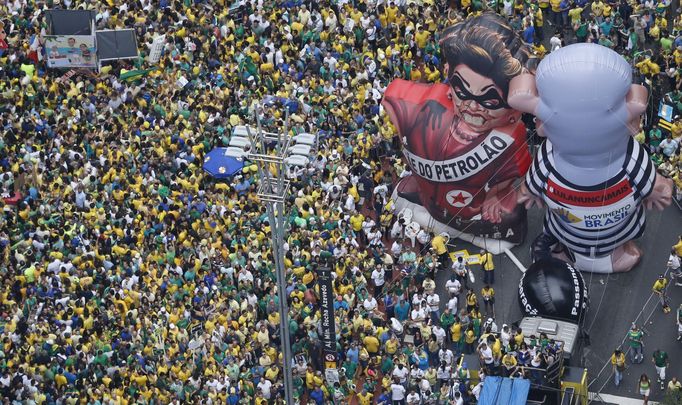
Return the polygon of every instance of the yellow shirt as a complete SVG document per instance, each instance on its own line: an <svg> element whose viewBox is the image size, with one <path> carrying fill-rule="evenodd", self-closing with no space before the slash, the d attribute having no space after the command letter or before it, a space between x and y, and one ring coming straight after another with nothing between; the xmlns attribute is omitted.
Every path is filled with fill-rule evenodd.
<svg viewBox="0 0 682 405"><path fill-rule="evenodd" d="M668 281L666 278L663 278L656 280L653 286L653 291L656 292L661 292L664 290L668 283Z"/></svg>
<svg viewBox="0 0 682 405"><path fill-rule="evenodd" d="M461 338L461 323L456 322L451 326L450 331L452 336L452 340L455 342L459 341Z"/></svg>
<svg viewBox="0 0 682 405"><path fill-rule="evenodd" d="M372 393L367 392L363 395L362 393L357 394L358 401L360 405L368 405L372 404L373 397Z"/></svg>
<svg viewBox="0 0 682 405"><path fill-rule="evenodd" d="M494 265L493 257L492 253L488 252L482 255L481 256L481 264L483 265L483 269L487 271L494 270L495 266Z"/></svg>
<svg viewBox="0 0 682 405"><path fill-rule="evenodd" d="M358 213L358 214L351 216L350 221L351 226L353 230L353 231L358 232L362 230L362 222L365 220L364 215Z"/></svg>
<svg viewBox="0 0 682 405"><path fill-rule="evenodd" d="M507 354L503 357L502 362L505 367L511 368L517 365L517 361L515 357L514 356L510 354Z"/></svg>
<svg viewBox="0 0 682 405"><path fill-rule="evenodd" d="M425 48L429 38L430 34L429 32L423 29L420 30L420 31L415 34L415 41L418 47L421 49Z"/></svg>
<svg viewBox="0 0 682 405"><path fill-rule="evenodd" d="M377 353L379 349L380 345L380 343L378 339L374 336L370 335L371 336L367 336L363 339L363 343L365 347L369 353Z"/></svg>
<svg viewBox="0 0 682 405"><path fill-rule="evenodd" d="M398 346L398 341L395 341L395 342L390 339L385 343L385 349L388 354L395 354L397 350Z"/></svg>
<svg viewBox="0 0 682 405"><path fill-rule="evenodd" d="M673 247L673 248L678 256L682 256L682 239L680 239L680 241L676 244Z"/></svg>
<svg viewBox="0 0 682 405"><path fill-rule="evenodd" d="M432 239L431 246L435 249L437 254L440 255L447 253L447 248L444 236L438 235Z"/></svg>
<svg viewBox="0 0 682 405"><path fill-rule="evenodd" d="M482 296L484 299L489 298L494 298L495 293L493 287L487 288L484 287L481 291Z"/></svg>
<svg viewBox="0 0 682 405"><path fill-rule="evenodd" d="M625 357L624 353L622 353L618 356L617 357L615 353L611 355L611 364L619 367L623 367L625 364Z"/></svg>

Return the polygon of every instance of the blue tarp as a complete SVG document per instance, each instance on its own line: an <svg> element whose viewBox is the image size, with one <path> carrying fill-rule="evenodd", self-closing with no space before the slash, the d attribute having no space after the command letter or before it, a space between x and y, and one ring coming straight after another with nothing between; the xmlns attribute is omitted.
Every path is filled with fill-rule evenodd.
<svg viewBox="0 0 682 405"><path fill-rule="evenodd" d="M482 391L477 405L526 405L528 396L530 388L530 380L516 378L514 379L491 376L485 378Z"/></svg>
<svg viewBox="0 0 682 405"><path fill-rule="evenodd" d="M243 160L241 161L233 157L225 156L226 148L219 147L214 149L207 154L204 159L203 169L213 177L219 179L229 178L243 168L244 164Z"/></svg>

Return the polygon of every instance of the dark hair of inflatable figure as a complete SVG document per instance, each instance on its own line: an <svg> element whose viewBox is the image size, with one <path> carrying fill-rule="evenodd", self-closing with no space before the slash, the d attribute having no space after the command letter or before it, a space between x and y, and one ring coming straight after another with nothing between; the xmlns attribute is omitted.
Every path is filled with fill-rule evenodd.
<svg viewBox="0 0 682 405"><path fill-rule="evenodd" d="M528 48L514 31L504 18L492 12L486 12L478 16L471 18L447 28L442 32L440 44L444 58L449 65L448 80L457 65L462 64L466 65L477 73L490 78L503 91L503 95L506 99L510 80L521 73L529 59L530 52Z"/></svg>

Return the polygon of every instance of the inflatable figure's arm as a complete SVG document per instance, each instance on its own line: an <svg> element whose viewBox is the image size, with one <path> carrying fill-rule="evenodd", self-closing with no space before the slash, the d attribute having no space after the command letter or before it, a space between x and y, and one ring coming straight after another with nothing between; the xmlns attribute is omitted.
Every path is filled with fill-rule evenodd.
<svg viewBox="0 0 682 405"><path fill-rule="evenodd" d="M502 212L511 213L517 205L517 195L516 191L513 187L514 180L510 179L492 186L486 194L486 197L481 207L482 218L492 223L500 223L502 220Z"/></svg>
<svg viewBox="0 0 682 405"><path fill-rule="evenodd" d="M412 126L412 118L416 115L423 90L419 91L421 86L416 88L415 83L400 79L396 79L388 85L385 92L381 103L385 110L391 122L396 128L398 134L401 138L407 136Z"/></svg>
<svg viewBox="0 0 682 405"><path fill-rule="evenodd" d="M672 193L673 189L672 180L664 177L659 174L656 174L656 178L651 193L644 201L645 209L652 209L663 210L672 203Z"/></svg>
<svg viewBox="0 0 682 405"><path fill-rule="evenodd" d="M549 147L549 141L545 141L538 150L532 165L526 174L524 181L520 188L517 202L523 205L528 209L535 205L542 208L544 204L542 198L548 178L548 169L545 162Z"/></svg>
<svg viewBox="0 0 682 405"><path fill-rule="evenodd" d="M525 208L529 209L535 205L541 209L544 205L542 198L530 192L525 182L522 183L518 193L517 203L524 204Z"/></svg>
<svg viewBox="0 0 682 405"><path fill-rule="evenodd" d="M486 197L482 206L482 218L496 224L502 220L501 216L502 212L512 212L517 204L517 191L513 186L516 179L525 175L530 165L531 160L526 141L526 128L521 122L510 129L506 128L498 129L503 132L510 131L515 141L509 154L501 157L500 167L496 171L488 183L490 187L486 193Z"/></svg>
<svg viewBox="0 0 682 405"><path fill-rule="evenodd" d="M629 142L628 152L629 158L626 163L626 169L631 180L634 188L642 199L646 209L655 209L662 210L672 203L672 181L662 176L656 172L656 169L647 152L642 146L631 138Z"/></svg>
<svg viewBox="0 0 682 405"><path fill-rule="evenodd" d="M442 142L445 131L449 126L447 106L453 103L447 97L447 92L443 90L444 85L437 86L411 82L398 79L390 83L385 92L382 103L402 142L414 153L420 154L426 157L441 150L434 147L434 143Z"/></svg>

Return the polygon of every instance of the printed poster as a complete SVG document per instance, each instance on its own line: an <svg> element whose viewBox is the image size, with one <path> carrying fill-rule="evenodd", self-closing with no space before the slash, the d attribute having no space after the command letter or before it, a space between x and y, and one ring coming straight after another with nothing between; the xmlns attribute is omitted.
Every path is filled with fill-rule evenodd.
<svg viewBox="0 0 682 405"><path fill-rule="evenodd" d="M97 62L95 40L95 36L75 35L67 35L63 36L45 36L45 45L47 53L47 63L49 68L71 68L75 67L84 68L96 68Z"/></svg>

